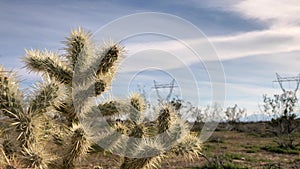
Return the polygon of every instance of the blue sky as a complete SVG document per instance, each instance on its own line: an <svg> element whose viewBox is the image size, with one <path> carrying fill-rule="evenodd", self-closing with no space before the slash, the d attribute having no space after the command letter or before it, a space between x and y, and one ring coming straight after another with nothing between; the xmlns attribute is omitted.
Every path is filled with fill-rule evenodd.
<svg viewBox="0 0 300 169"><path fill-rule="evenodd" d="M36 48L41 49L48 49L63 52L62 42L71 29L81 26L93 32L108 23L120 17L139 12L160 12L172 14L187 20L199 28L207 37L210 42L214 45L224 69L226 80L226 98L225 105L230 106L237 104L248 109L249 113L258 112L258 103L261 103L263 93L273 94L272 93L280 92L278 84L272 82L275 78L275 71L283 75L292 76L299 74L300 48L300 0L283 0L279 1L267 0L254 1L250 0L225 0L221 1L215 0L208 1L204 0L166 1L161 0L145 1L134 0L124 1L120 0L100 1L87 0L83 1L60 1L56 0L50 1L33 1L1 0L0 5L0 18L1 22L0 31L0 63L6 67L18 71L22 80L22 86L28 86L38 77L34 74L28 74L20 58L25 55L24 49ZM199 81L200 101L201 105L209 104L210 92L206 91L210 89L209 79L201 62L191 60L188 66L200 74L196 81ZM161 39L153 42L145 38L134 42L139 43L138 47L156 43L160 46L164 45L175 50L180 50L178 45L169 40ZM180 67L168 67L168 71L176 73L181 71ZM126 67L120 70L129 76L133 74L125 71ZM294 83L285 85L292 88ZM197 44L197 39L191 39ZM215 59L207 62L217 62ZM133 45L132 50L137 47Z"/></svg>

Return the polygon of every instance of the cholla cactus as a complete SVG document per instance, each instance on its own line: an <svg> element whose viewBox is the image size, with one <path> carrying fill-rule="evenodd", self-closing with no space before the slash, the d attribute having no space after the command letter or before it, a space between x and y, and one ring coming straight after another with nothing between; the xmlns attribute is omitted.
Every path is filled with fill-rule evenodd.
<svg viewBox="0 0 300 169"><path fill-rule="evenodd" d="M33 50L27 50L24 59L26 66L29 70L42 73L48 76L55 81L59 83L59 88L63 88L64 90L65 99L58 105L53 105L60 114L62 116L67 120L66 124L70 127L70 132L69 137L71 138L67 144L66 142L66 152L63 159L63 168L74 168L74 162L80 159L86 155L91 145L90 136L86 129L80 123L79 118L84 116L88 110L87 105L85 105L85 100L81 100L82 96L82 93L74 93L74 85L83 88L84 94L88 94L84 91L89 91L87 98L88 97L100 95L106 90L108 89L115 73L115 67L122 54L122 48L115 44L106 47L100 52L95 49L95 45L92 41L90 32L85 32L82 28L75 30L74 29L64 43L66 46L64 55L60 55L56 52ZM79 72L84 75L78 79L74 79L74 74ZM94 79L96 83L86 88L90 79ZM91 69L95 67L88 67L91 65L97 63L97 69ZM75 109L74 105L75 103L78 109Z"/></svg>
<svg viewBox="0 0 300 169"><path fill-rule="evenodd" d="M2 125L6 128L3 135L5 135L2 145L5 156L11 159L17 158L20 159L31 159L26 161L27 166L41 169L48 168L45 161L52 158L51 154L42 157L41 154L46 154L43 148L39 147L39 143L44 138L39 136L44 136L46 130L41 130L40 125L46 118L45 114L51 107L53 105L59 104L57 93L52 91L53 87L55 88L55 84L51 83L42 85L38 86L34 96L29 99L23 99L23 95L18 86L18 82L15 77L15 74L11 73L0 73L0 91L1 95L0 106L1 116L4 120ZM0 72L5 72L4 68L0 66ZM39 153L34 153L32 146L37 145L33 148Z"/></svg>
<svg viewBox="0 0 300 169"><path fill-rule="evenodd" d="M143 116L147 108L144 98L137 94L132 94L126 101L109 100L98 105L91 104L89 98L97 97L103 94L110 86L117 69L118 62L122 58L123 48L116 44L107 45L101 50L97 50L90 33L80 28L72 31L64 43L66 45L65 53L61 55L53 51L26 50L26 55L23 60L30 71L42 73L45 82L37 86L28 104L23 103L23 96L16 85L16 81L1 74L0 79L1 100L0 105L1 110L8 118L16 134L10 136L8 140L12 140L18 143L19 150L14 153L22 157L26 167L31 167L40 169L49 168L58 168L71 169L76 167L77 162L84 158L89 151L94 140L94 134L84 122L90 118L97 118L95 112L100 111L111 126L109 130L116 132L100 138L109 143L107 150L113 151L125 146L125 150L136 157L124 157L123 163L120 167L124 169L134 169L142 168L147 169L159 167L162 160L173 155L182 155L188 159L201 156L201 143L197 138L189 133L188 125L179 118L177 111L172 105L164 105L158 109L158 117L155 121L149 122L145 121ZM45 152L41 150L49 143L55 142L55 146ZM131 143L121 138L125 135L130 138L139 138ZM115 119L120 113L126 117L125 121ZM157 139L150 139L158 135ZM149 156L149 150L153 155ZM55 159L52 154L57 155Z"/></svg>
<svg viewBox="0 0 300 169"><path fill-rule="evenodd" d="M70 144L67 148L63 163L63 168L74 168L74 166L73 161L77 160L86 155L88 151L90 144L91 146L90 139L86 133L85 134L86 131L83 126L75 124L74 124L72 128L72 133L73 133L70 139L71 139L69 144Z"/></svg>
<svg viewBox="0 0 300 169"><path fill-rule="evenodd" d="M55 157L52 155L46 153L46 152L42 150L46 148L45 147L41 148L41 145L32 144L27 148L28 147L24 147L22 152L24 156L23 155L23 160L25 165L27 168L44 169L48 169L49 164L53 161L54 161Z"/></svg>
<svg viewBox="0 0 300 169"><path fill-rule="evenodd" d="M201 145L200 141L197 137L190 134L188 125L180 119L178 113L172 104L168 104L166 105L162 105L159 109L159 113L158 117L155 121L151 122L144 122L140 120L136 123L129 119L131 125L131 129L129 135L131 137L140 138L144 141L137 141L127 145L129 148L125 151L129 151L138 158L131 158L125 157L122 166L121 164L121 169L136 169L140 168L144 169L159 168L161 162L164 158L181 155L185 158L191 160L195 157L201 156ZM139 95L133 95L134 97L130 100L133 108L136 104L132 100L143 100L141 99L136 99ZM135 111L135 113L144 113L141 111ZM156 136L160 136L155 139L150 138ZM135 117L141 117L140 116L132 116ZM144 104L146 102L140 102Z"/></svg>

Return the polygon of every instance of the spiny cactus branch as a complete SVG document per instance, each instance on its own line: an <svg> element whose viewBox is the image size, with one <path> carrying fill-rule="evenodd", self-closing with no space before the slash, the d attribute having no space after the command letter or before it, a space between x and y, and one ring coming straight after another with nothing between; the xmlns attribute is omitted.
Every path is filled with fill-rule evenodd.
<svg viewBox="0 0 300 169"><path fill-rule="evenodd" d="M20 90L19 89L18 82L15 77L15 74L8 73L1 73L6 71L5 70L1 65L0 67L0 111L2 111L5 115L11 117L9 118L13 118L22 112L23 112L22 99L22 94Z"/></svg>
<svg viewBox="0 0 300 169"><path fill-rule="evenodd" d="M66 52L67 52L66 57L71 63L74 70L76 64L79 64L78 59L78 58L83 59L88 59L88 56L93 54L93 48L91 40L91 34L90 32L86 32L83 28L79 27L79 28L72 31L71 32L69 37L66 37L66 41L64 43L67 47L65 48ZM82 62L82 60L79 61Z"/></svg>
<svg viewBox="0 0 300 169"><path fill-rule="evenodd" d="M86 132L87 132L82 125L73 124L73 127L71 131L71 141L70 145L69 145L65 156L63 162L64 167L69 169L74 168L74 162L77 160L79 160L86 155L91 147L91 144L89 136Z"/></svg>
<svg viewBox="0 0 300 169"><path fill-rule="evenodd" d="M68 67L67 63L62 61L59 57L57 53L51 52L46 50L42 52L38 50L26 50L26 56L22 59L25 63L27 68L32 71L38 72L47 73L61 83L70 84L72 83L72 79L73 73L69 66Z"/></svg>
<svg viewBox="0 0 300 169"><path fill-rule="evenodd" d="M115 44L107 48L102 51L101 61L98 68L97 72L98 76L100 74L104 74L108 72L114 65L117 60L120 59L120 54L122 51L122 50L119 46Z"/></svg>
<svg viewBox="0 0 300 169"><path fill-rule="evenodd" d="M29 111L33 112L35 114L42 114L46 112L47 112L47 108L52 107L59 107L61 104L61 100L63 99L63 95L64 96L62 91L60 91L59 84L53 82L49 82L51 83L38 84L36 90L33 92L35 93L33 98L30 103L30 109Z"/></svg>

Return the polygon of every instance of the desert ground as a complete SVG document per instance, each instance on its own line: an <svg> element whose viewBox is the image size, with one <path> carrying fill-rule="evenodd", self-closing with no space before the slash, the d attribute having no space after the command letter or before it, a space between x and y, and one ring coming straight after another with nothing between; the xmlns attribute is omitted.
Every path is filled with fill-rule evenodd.
<svg viewBox="0 0 300 169"><path fill-rule="evenodd" d="M261 169L293 168L295 169L300 168L300 146L298 146L294 149L284 149L278 148L277 144L274 141L274 136L267 132L268 128L267 122L258 122L254 123L239 123L235 130L227 130L232 127L226 123L220 124L209 140L203 144L203 153L206 158L197 158L192 161L185 160L180 156L169 158L163 161L161 168L166 169L193 169L218 168L237 169L254 168ZM121 162L118 157L108 153L100 152L92 155L82 162L81 168L86 169L95 168L100 164L105 169L119 168ZM298 136L295 141L296 145L300 143L300 133L297 131ZM199 132L200 127L195 126L194 132Z"/></svg>

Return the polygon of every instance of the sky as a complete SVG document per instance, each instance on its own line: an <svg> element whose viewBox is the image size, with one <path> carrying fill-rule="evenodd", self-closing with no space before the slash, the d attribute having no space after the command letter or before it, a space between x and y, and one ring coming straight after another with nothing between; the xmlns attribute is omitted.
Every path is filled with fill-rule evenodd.
<svg viewBox="0 0 300 169"><path fill-rule="evenodd" d="M128 56L122 64L113 86L114 92L119 93L125 86L129 92L139 85L144 87L151 97L156 93L151 89L153 80L163 83L169 82L174 76L177 84L184 84L173 92L180 95L182 90L189 100L203 106L211 102L211 78L206 69L205 64L221 64L226 81L225 86L226 95L225 106L232 106L236 104L247 109L249 114L259 112L259 106L262 102L262 95L265 93L270 95L281 92L277 83L272 82L276 78L275 73L277 72L283 76L295 76L299 74L300 50L300 0L225 0L221 1L217 0L192 0L178 1L154 0L150 1L130 0L126 1L118 0L103 1L89 0L83 1L75 0L58 1L60 0L46 1L29 0L25 1L9 0L1 0L0 5L0 18L1 22L0 31L0 63L9 69L17 71L21 80L21 86L30 87L34 81L38 80L37 75L26 70L21 60L25 53L24 49L47 49L62 52L64 47L62 43L68 35L71 29L81 26L93 33L109 23L121 17L142 12L156 12L170 14L186 20L200 30L204 36L184 39L196 46L201 47L201 39L205 37L215 50L219 59L209 59L200 61L185 53L184 49L173 39L148 35L127 40L124 45ZM136 69L136 65L142 65L146 62L153 67L146 70ZM172 58L172 52L179 54L185 54L179 57L184 63ZM145 52L137 50L143 49L153 45L156 50ZM287 82L284 87L293 89L296 84ZM154 65L163 63L165 64L163 72ZM172 26L166 28L172 31L180 31L180 29ZM138 22L126 25L133 27L140 26ZM189 97L195 94L197 89L200 97ZM195 75L188 75L187 68L192 71ZM117 31L124 31L120 27ZM153 57L148 53L157 55ZM182 31L183 35L187 33Z"/></svg>

